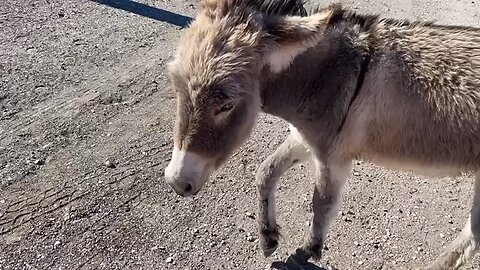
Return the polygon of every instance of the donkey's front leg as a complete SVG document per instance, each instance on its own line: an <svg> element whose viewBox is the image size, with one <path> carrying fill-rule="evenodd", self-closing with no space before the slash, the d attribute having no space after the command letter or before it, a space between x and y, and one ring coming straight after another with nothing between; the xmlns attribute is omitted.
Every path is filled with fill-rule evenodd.
<svg viewBox="0 0 480 270"><path fill-rule="evenodd" d="M297 249L296 253L291 258L296 262L302 264L306 263L312 257L315 261L320 259L324 242L330 223L336 215L341 202L341 191L351 171L351 161L329 161L325 163L316 160L317 176L313 196L313 220L308 237L304 245L301 249Z"/></svg>
<svg viewBox="0 0 480 270"><path fill-rule="evenodd" d="M291 133L275 152L266 159L260 166L257 172L256 176L259 205L259 218L260 246L266 258L270 256L276 249L278 245L278 239L279 233L275 213L275 188L278 181L282 174L293 165L306 160L310 155L306 147L302 142L301 138L296 129L291 127Z"/></svg>

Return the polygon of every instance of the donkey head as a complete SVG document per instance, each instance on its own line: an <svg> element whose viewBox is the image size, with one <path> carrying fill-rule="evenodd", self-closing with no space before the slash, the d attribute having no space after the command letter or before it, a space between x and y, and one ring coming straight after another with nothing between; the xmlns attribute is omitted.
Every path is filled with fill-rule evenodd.
<svg viewBox="0 0 480 270"><path fill-rule="evenodd" d="M261 74L276 73L286 69L296 56L316 44L321 38L332 12L327 9L309 16L294 16L287 13L296 13L303 8L299 0L287 0L276 6L271 3L264 8L262 0L203 0L198 16L186 30L182 37L174 59L168 66L171 84L176 96L177 110L174 132L174 147L171 160L165 171L165 179L179 195L186 196L196 194L208 179L211 173L219 167L247 138L253 127L261 107L260 89L259 85Z"/></svg>

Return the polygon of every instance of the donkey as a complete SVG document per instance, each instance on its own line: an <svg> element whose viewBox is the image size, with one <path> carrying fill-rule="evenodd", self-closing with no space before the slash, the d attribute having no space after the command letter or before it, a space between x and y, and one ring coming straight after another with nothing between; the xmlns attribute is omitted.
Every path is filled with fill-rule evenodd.
<svg viewBox="0 0 480 270"><path fill-rule="evenodd" d="M171 160L165 171L165 180L181 196L195 195L210 177L247 139L261 111L282 118L290 124L291 132L283 143L261 165L256 175L259 205L259 221L260 247L267 258L278 246L279 232L275 215L275 188L281 175L293 165L312 159L316 169L313 203L313 220L306 242L291 256L299 266L311 259L319 260L329 224L336 215L341 199L341 190L350 174L352 161L362 159L394 169L411 169L424 175L453 176L463 173L473 173L475 192L469 218L462 232L427 269L458 269L472 257L480 246L480 28L440 25L433 23L409 22L356 13L338 4L315 9L307 13L301 0L202 0L198 15L182 36L173 61L168 64L171 85L176 96L177 110L174 132L174 146Z"/></svg>

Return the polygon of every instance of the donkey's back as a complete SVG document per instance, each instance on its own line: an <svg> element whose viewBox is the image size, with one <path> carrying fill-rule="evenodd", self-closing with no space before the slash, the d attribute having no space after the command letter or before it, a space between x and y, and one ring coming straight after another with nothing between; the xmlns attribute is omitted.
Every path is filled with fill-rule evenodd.
<svg viewBox="0 0 480 270"><path fill-rule="evenodd" d="M475 28L381 21L371 29L374 49L369 70L365 78L365 82L356 102L356 108L349 117L353 128L358 132L346 132L362 138L356 150L358 155L385 163L390 166L421 170L425 167L435 167L435 174L454 174L460 171L475 171L480 169L480 29Z"/></svg>

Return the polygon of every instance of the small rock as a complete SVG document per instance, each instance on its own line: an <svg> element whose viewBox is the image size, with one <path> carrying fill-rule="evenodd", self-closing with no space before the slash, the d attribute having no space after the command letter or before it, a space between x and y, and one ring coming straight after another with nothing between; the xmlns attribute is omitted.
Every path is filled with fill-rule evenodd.
<svg viewBox="0 0 480 270"><path fill-rule="evenodd" d="M255 215L254 214L250 212L246 212L245 215L250 218L255 219Z"/></svg>
<svg viewBox="0 0 480 270"><path fill-rule="evenodd" d="M358 261L358 265L363 265L365 263L362 261Z"/></svg>
<svg viewBox="0 0 480 270"><path fill-rule="evenodd" d="M40 165L40 166L45 164L45 161L41 159L36 159L34 162L35 165Z"/></svg>
<svg viewBox="0 0 480 270"><path fill-rule="evenodd" d="M360 243L358 241L354 241L354 245L356 246L360 246Z"/></svg>
<svg viewBox="0 0 480 270"><path fill-rule="evenodd" d="M115 168L116 166L112 161L108 160L104 163L107 168Z"/></svg>
<svg viewBox="0 0 480 270"><path fill-rule="evenodd" d="M346 222L351 222L353 221L349 218L345 216L344 215L343 220Z"/></svg>
<svg viewBox="0 0 480 270"><path fill-rule="evenodd" d="M55 247L59 245L60 245L61 242L58 240L54 242L54 247Z"/></svg>
<svg viewBox="0 0 480 270"><path fill-rule="evenodd" d="M354 174L352 175L356 176L360 176L360 173L356 171L352 173Z"/></svg>
<svg viewBox="0 0 480 270"><path fill-rule="evenodd" d="M165 262L168 263L173 263L174 261L173 257L168 257Z"/></svg>

